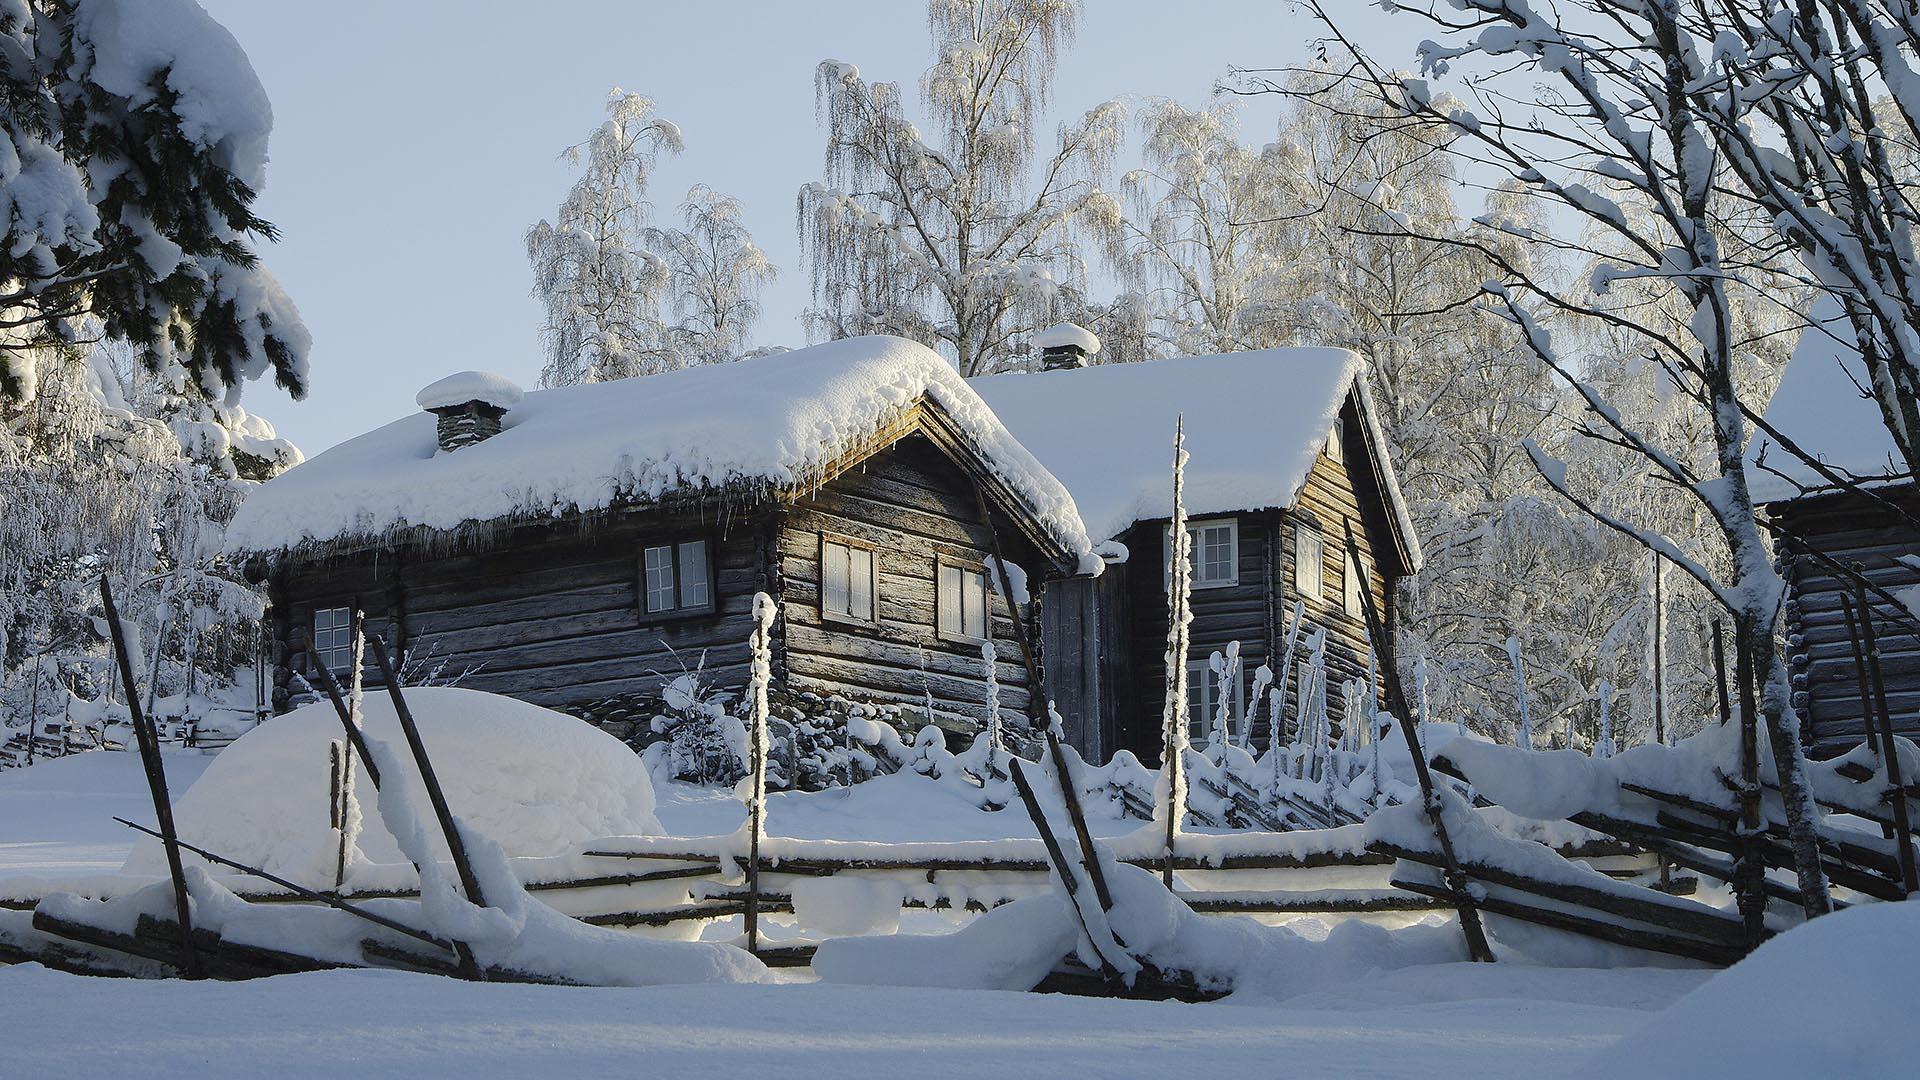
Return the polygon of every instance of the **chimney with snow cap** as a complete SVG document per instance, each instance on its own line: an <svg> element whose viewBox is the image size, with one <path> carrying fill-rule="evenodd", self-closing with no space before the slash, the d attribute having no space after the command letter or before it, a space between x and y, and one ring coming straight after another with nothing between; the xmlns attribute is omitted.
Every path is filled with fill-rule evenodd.
<svg viewBox="0 0 1920 1080"><path fill-rule="evenodd" d="M1101 344L1097 336L1074 323L1062 323L1035 334L1033 345L1041 350L1041 369L1048 371L1087 367L1091 357L1099 352Z"/></svg>
<svg viewBox="0 0 1920 1080"><path fill-rule="evenodd" d="M449 452L478 443L500 432L504 413L522 400L523 390L510 379L492 372L464 371L443 378L422 389L416 396L416 404L437 416L437 444L440 452Z"/></svg>

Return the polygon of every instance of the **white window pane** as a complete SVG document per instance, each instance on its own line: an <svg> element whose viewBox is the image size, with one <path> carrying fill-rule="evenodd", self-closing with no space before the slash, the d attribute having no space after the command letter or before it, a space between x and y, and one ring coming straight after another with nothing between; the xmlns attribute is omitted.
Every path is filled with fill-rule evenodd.
<svg viewBox="0 0 1920 1080"><path fill-rule="evenodd" d="M849 549L849 593L848 614L853 618L871 622L874 618L873 567L873 552L865 549Z"/></svg>
<svg viewBox="0 0 1920 1080"><path fill-rule="evenodd" d="M1343 460L1343 423L1336 417L1329 435L1326 450L1327 456L1332 460L1338 462Z"/></svg>
<svg viewBox="0 0 1920 1080"><path fill-rule="evenodd" d="M646 548L644 554L646 597L646 609L650 612L668 611L674 608L676 603L673 562L673 547L663 545Z"/></svg>
<svg viewBox="0 0 1920 1080"><path fill-rule="evenodd" d="M967 571L962 573L963 581L961 592L962 605L962 632L969 636L983 639L987 637L986 598L984 577L978 572Z"/></svg>
<svg viewBox="0 0 1920 1080"><path fill-rule="evenodd" d="M1209 583L1230 582L1235 579L1233 527L1223 525L1209 527L1204 530L1203 547L1205 555L1202 571L1202 579Z"/></svg>
<svg viewBox="0 0 1920 1080"><path fill-rule="evenodd" d="M833 614L844 615L849 614L849 549L842 544L824 543L822 549L822 601L824 610Z"/></svg>
<svg viewBox="0 0 1920 1080"><path fill-rule="evenodd" d="M942 564L938 571L938 590L936 600L938 632L945 635L958 635L962 633L962 612L963 572L960 568Z"/></svg>
<svg viewBox="0 0 1920 1080"><path fill-rule="evenodd" d="M1323 596L1323 551L1321 538L1317 531L1305 525L1298 525L1295 530L1296 550L1295 582L1297 591L1304 598L1318 600Z"/></svg>
<svg viewBox="0 0 1920 1080"><path fill-rule="evenodd" d="M709 573L705 540L697 540L680 543L678 566L680 594L680 606L684 608L706 607L710 599Z"/></svg>

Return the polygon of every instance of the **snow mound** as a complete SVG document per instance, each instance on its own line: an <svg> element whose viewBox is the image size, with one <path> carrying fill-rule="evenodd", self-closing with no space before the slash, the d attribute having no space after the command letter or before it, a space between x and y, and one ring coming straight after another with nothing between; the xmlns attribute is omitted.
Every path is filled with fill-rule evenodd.
<svg viewBox="0 0 1920 1080"><path fill-rule="evenodd" d="M1655 1061L1663 1073L1681 1076L1736 1076L1746 1080L1912 1076L1920 1057L1920 1028L1912 1020L1913 971L1920 969L1920 905L1909 903L1864 904L1823 918L1775 937L1743 961L1721 973L1589 1063L1580 1076L1597 1078L1639 1074Z"/></svg>
<svg viewBox="0 0 1920 1080"><path fill-rule="evenodd" d="M433 382L419 391L415 399L420 408L427 410L453 407L476 401L504 410L519 404L525 395L522 388L505 376L490 372L470 370L455 373Z"/></svg>
<svg viewBox="0 0 1920 1080"><path fill-rule="evenodd" d="M231 552L267 552L353 537L374 539L401 528L451 529L470 522L543 517L605 508L617 502L649 503L671 492L713 491L735 485L793 487L816 483L834 463L923 399L940 406L990 470L1022 501L1044 529L1091 574L1101 570L1071 495L1002 424L946 360L923 345L897 337L875 336L848 339L730 364L702 366L641 378L531 392L507 415L501 433L453 454L437 454L436 417L418 412L336 446L251 492L227 529L225 543Z"/></svg>
<svg viewBox="0 0 1920 1080"><path fill-rule="evenodd" d="M1096 335L1082 327L1072 323L1061 323L1035 334L1033 338L1033 346L1043 349L1077 346L1088 355L1096 355L1101 350L1101 342Z"/></svg>
<svg viewBox="0 0 1920 1080"><path fill-rule="evenodd" d="M509 698L461 688L413 688L405 692L452 812L470 827L496 840L512 856L549 856L565 853L600 835L658 834L652 786L641 760L619 741L581 720ZM331 887L338 857L338 834L329 824L330 761L327 743L345 737L330 703L315 703L263 724L220 753L175 806L175 821L183 839L311 887ZM374 812L374 788L358 761L355 784L366 822L358 837L358 850L371 863L402 863L402 853ZM402 749L405 741L386 693L368 692L364 710L368 735ZM150 840L136 846L125 864L127 872L153 874L166 872L158 843ZM409 762L405 773L414 806L427 806L425 792ZM448 857L438 830L427 830L440 858Z"/></svg>

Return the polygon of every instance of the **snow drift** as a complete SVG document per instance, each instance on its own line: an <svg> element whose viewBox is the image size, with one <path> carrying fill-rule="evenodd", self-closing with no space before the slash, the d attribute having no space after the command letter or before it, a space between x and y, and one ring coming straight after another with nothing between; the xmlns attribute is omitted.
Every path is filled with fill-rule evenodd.
<svg viewBox="0 0 1920 1080"><path fill-rule="evenodd" d="M1920 969L1920 906L1913 903L1864 904L1814 921L1772 939L1745 960L1721 973L1591 1063L1580 1075L1595 1078L1634 1075L1657 1061L1662 1072L1682 1076L1737 1076L1745 1080L1824 1078L1831 1080L1911 1075L1920 1064L1920 1029L1912 1021L1913 972Z"/></svg>
<svg viewBox="0 0 1920 1080"><path fill-rule="evenodd" d="M406 693L452 810L468 826L494 839L511 855L549 856L563 853L599 836L658 834L652 786L641 760L618 740L573 717L505 697L460 688L412 688ZM174 807L181 838L311 887L332 886L339 834L329 824L329 742L344 736L331 704L317 702L265 723L224 750ZM373 786L357 761L356 786L368 824L357 836L360 856L373 863L400 863L403 854L373 813ZM404 747L390 699L382 692L369 692L364 709L367 735ZM124 867L129 873L158 874L166 872L158 842L137 844ZM414 805L426 806L425 792L410 762L404 772ZM442 838L431 838L440 859L448 857Z"/></svg>

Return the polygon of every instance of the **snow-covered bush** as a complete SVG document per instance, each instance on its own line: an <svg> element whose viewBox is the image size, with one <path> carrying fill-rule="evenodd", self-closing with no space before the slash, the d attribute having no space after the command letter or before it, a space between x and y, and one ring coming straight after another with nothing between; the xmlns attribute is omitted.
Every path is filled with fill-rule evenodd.
<svg viewBox="0 0 1920 1080"><path fill-rule="evenodd" d="M662 711L653 718L650 730L657 740L648 747L645 756L650 766L663 776L685 782L713 786L733 786L747 771L748 747L744 723L727 708L735 694L713 688L702 664L669 680L662 688Z"/></svg>

